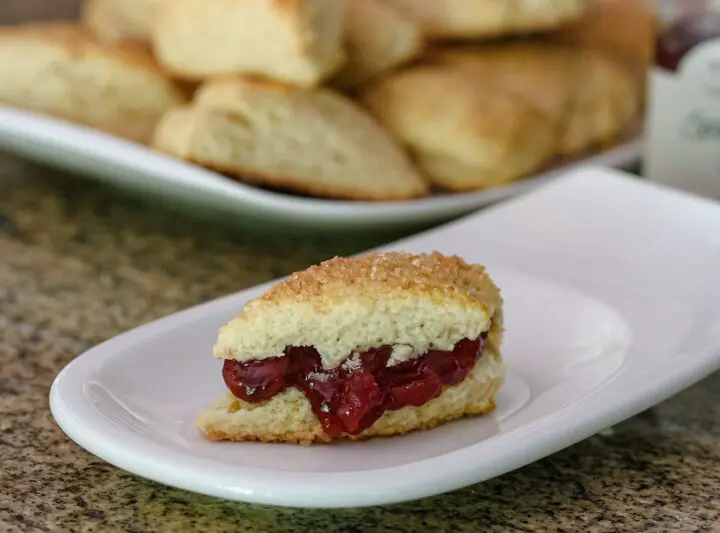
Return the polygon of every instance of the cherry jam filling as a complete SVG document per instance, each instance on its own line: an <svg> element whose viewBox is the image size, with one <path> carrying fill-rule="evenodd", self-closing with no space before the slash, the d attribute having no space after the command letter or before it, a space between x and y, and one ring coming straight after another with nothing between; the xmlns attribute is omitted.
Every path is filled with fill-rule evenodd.
<svg viewBox="0 0 720 533"><path fill-rule="evenodd" d="M457 384L465 378L485 349L487 332L474 339L462 339L450 351L430 350L418 357L390 366L386 366L393 350L389 345L375 348L356 355L344 365L328 370L322 368L320 355L315 348L288 346L284 351L285 356L247 361L224 360L223 378L230 391L237 397L252 403L268 400L291 385L300 389L308 399L325 432L332 437L339 437L344 433L355 435L370 427L387 410L395 410L407 406L421 406L441 394L443 387Z"/></svg>

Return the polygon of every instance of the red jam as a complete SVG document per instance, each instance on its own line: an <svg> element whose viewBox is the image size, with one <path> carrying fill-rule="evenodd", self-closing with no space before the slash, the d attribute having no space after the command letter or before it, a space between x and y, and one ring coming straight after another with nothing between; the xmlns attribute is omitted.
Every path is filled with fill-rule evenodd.
<svg viewBox="0 0 720 533"><path fill-rule="evenodd" d="M702 13L694 14L682 17L672 22L658 40L656 50L656 61L658 66L667 70L676 71L685 55L703 42L720 37L720 12L710 11Z"/></svg>
<svg viewBox="0 0 720 533"><path fill-rule="evenodd" d="M344 433L355 435L370 427L387 410L395 410L407 406L420 406L441 394L443 387L457 384L465 378L482 354L486 343L487 332L474 340L464 339L458 342L451 351L431 350L420 356L392 366L386 366L393 348L384 346L358 354L356 364L344 365L328 370L322 368L320 355L315 348L288 346L284 352L285 356L248 361L224 360L223 378L227 386L236 397L252 403L268 400L289 386L295 386L304 393L327 434L332 437L339 437Z"/></svg>

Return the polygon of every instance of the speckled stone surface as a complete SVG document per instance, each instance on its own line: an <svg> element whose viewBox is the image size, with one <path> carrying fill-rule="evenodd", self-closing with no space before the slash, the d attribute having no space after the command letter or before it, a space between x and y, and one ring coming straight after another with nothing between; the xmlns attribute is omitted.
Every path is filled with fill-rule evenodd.
<svg viewBox="0 0 720 533"><path fill-rule="evenodd" d="M53 421L48 408L48 391L55 374L79 353L97 343L134 326L188 306L296 270L329 256L355 252L373 244L372 240L350 239L259 237L192 220L120 196L110 190L0 154L0 471L0 531L247 531L470 531L720 531L720 375L715 375L660 406L555 455L495 480L436 498L384 508L330 511L279 509L227 502L176 490L130 475L91 456L65 437Z"/></svg>

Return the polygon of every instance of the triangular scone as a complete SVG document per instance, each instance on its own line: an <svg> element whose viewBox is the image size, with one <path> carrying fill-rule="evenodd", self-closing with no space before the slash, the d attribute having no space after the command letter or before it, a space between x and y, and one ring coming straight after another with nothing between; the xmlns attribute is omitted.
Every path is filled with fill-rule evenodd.
<svg viewBox="0 0 720 533"><path fill-rule="evenodd" d="M500 185L515 180L540 167L552 157L555 146L555 125L547 116L509 92L497 88L485 76L453 64L432 64L408 68L391 74L372 83L362 91L361 100L379 120L411 149L419 165L436 185L455 191L473 190Z"/></svg>
<svg viewBox="0 0 720 533"><path fill-rule="evenodd" d="M344 0L346 13L346 32L345 41L348 61L333 80L335 86L348 89L366 82L380 74L419 56L423 49L423 38L421 28L417 23L383 0Z"/></svg>
<svg viewBox="0 0 720 533"><path fill-rule="evenodd" d="M15 106L54 116L144 143L149 142L157 121L168 109L183 104L186 96L159 69L151 57L143 50L136 47L124 46L112 47L99 42L82 26L70 23L39 23L0 29L0 104Z"/></svg>
<svg viewBox="0 0 720 533"><path fill-rule="evenodd" d="M569 111L576 81L581 69L577 52L567 47L555 46L540 42L520 42L491 45L445 46L433 48L427 59L431 62L451 65L472 72L478 80L482 80L484 86L496 88L497 92L516 96L521 101L532 106L543 113L558 129Z"/></svg>
<svg viewBox="0 0 720 533"><path fill-rule="evenodd" d="M654 60L655 50L655 34L661 26L658 22L658 14L653 3L643 0L594 0L586 14L576 23L566 26L544 36L554 41L577 47L589 48L611 57L628 68L633 76L637 92L642 104L646 93L645 87L648 70Z"/></svg>
<svg viewBox="0 0 720 533"><path fill-rule="evenodd" d="M492 46L448 47L434 50L430 57L434 61L450 64L471 71L488 86L494 86L498 92L512 95L536 108L553 122L556 133L556 154L563 156L571 155L614 140L629 126L638 113L639 99L630 74L622 65L600 53L580 47L573 47L536 41L528 41L519 43Z"/></svg>
<svg viewBox="0 0 720 533"><path fill-rule="evenodd" d="M265 295L247 304L243 312L221 329L212 354L225 361L222 375L230 392L197 418L198 427L211 439L306 442L400 434L432 427L463 416L488 412L494 408L494 395L503 382L504 369L499 350L503 332L502 303L500 292L483 267L439 254L373 253L356 258L336 258L295 274L270 289Z"/></svg>
<svg viewBox="0 0 720 533"><path fill-rule="evenodd" d="M418 164L435 184L454 190L474 189L502 184L537 171L555 157L575 155L618 139L629 127L638 113L639 101L631 76L620 64L595 51L537 41L528 41L523 43L476 46L438 47L429 52L424 64L393 73L372 83L362 91L361 101L400 139L416 154Z"/></svg>
<svg viewBox="0 0 720 533"><path fill-rule="evenodd" d="M154 49L160 63L176 76L196 80L225 75L259 75L302 87L315 86L335 72L344 61L343 42L344 9L340 0L194 0L171 0L160 3L153 25L152 38Z"/></svg>
<svg viewBox="0 0 720 533"><path fill-rule="evenodd" d="M248 182L320 196L372 200L393 200L421 196L427 193L428 186L416 171L401 145L362 108L345 97L326 89L296 90L264 81L235 78L208 82L197 93L192 107L181 107L167 114L157 128L154 145L159 149L173 155L238 177Z"/></svg>
<svg viewBox="0 0 720 533"><path fill-rule="evenodd" d="M105 42L132 41L148 45L150 41L151 27L158 6L161 0L84 0L81 12L81 19L97 38Z"/></svg>
<svg viewBox="0 0 720 533"><path fill-rule="evenodd" d="M557 151L562 156L577 154L595 146L612 143L638 119L640 112L641 98L632 75L623 65L601 53L580 48L577 52L581 68L574 87L571 104Z"/></svg>
<svg viewBox="0 0 720 533"><path fill-rule="evenodd" d="M578 18L587 10L589 0L384 0L390 4L401 9L421 24L426 34L432 38L471 38L494 37L551 29Z"/></svg>

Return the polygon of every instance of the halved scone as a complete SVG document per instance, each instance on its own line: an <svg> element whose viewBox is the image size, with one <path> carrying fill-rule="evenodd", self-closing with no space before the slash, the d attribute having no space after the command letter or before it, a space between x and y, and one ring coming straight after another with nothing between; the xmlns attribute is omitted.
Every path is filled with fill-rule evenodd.
<svg viewBox="0 0 720 533"><path fill-rule="evenodd" d="M197 417L197 426L209 439L220 440L310 443L344 438L359 439L382 435L390 436L433 427L464 416L492 412L495 394L504 381L504 367L499 351L503 330L502 299L499 291L482 266L468 264L458 257L446 257L440 254L372 253L356 258L335 258L303 271L272 287L265 295L247 304L242 313L221 329L212 353L224 361L223 378L230 392Z"/></svg>

